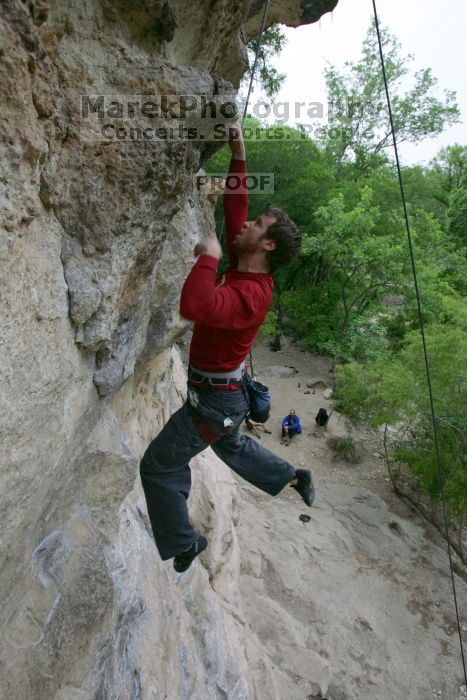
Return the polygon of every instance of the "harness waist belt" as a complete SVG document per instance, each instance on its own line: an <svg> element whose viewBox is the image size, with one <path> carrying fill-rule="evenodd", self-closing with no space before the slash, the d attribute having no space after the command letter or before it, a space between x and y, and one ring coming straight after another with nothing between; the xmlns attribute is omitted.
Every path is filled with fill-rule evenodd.
<svg viewBox="0 0 467 700"><path fill-rule="evenodd" d="M203 370L199 370L191 365L189 365L188 374L189 380L195 383L200 383L205 382L209 384L220 386L225 386L237 382L241 382L244 370L244 362L239 367L225 372L210 372Z"/></svg>

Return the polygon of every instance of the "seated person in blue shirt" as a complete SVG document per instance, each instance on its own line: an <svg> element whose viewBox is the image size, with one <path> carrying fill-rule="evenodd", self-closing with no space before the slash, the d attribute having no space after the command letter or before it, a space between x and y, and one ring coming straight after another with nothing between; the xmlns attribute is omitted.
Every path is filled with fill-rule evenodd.
<svg viewBox="0 0 467 700"><path fill-rule="evenodd" d="M282 437L281 444L289 445L290 439L296 434L301 434L302 430L299 417L295 414L295 410L291 409L289 413L282 421Z"/></svg>

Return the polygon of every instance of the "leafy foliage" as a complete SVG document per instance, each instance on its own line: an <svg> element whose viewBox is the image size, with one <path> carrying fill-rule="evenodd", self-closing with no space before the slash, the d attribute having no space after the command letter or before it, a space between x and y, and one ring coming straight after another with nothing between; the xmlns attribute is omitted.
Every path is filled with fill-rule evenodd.
<svg viewBox="0 0 467 700"><path fill-rule="evenodd" d="M255 81L264 91L268 98L273 98L279 91L286 76L285 74L279 72L272 64L271 59L282 51L287 42L285 35L278 24L273 24L263 32L259 49L258 48L258 37L255 37L247 43L247 47L250 65L244 76L243 81L244 86L248 85L251 79L251 74L255 59L255 55L258 49L258 61L255 77Z"/></svg>
<svg viewBox="0 0 467 700"><path fill-rule="evenodd" d="M329 149L338 167L349 158L363 172L385 160L384 150L391 144L391 132L387 113L385 92L375 28L373 23L368 30L363 46L361 59L355 63L346 62L344 72L329 64L325 72L328 100L331 105L330 126L324 137L324 145ZM398 140L414 142L442 132L446 125L459 121L459 110L455 101L455 92L444 90L444 99L438 98L434 91L437 81L429 68L413 73L411 87L402 93L402 85L406 84L410 73L409 64L413 59L412 55L402 56L399 41L383 27L381 32L387 79L392 102L393 118Z"/></svg>
<svg viewBox="0 0 467 700"><path fill-rule="evenodd" d="M416 330L408 334L403 349L388 360L375 360L365 366L354 361L338 369L339 390L337 395L342 409L355 418L365 418L375 426L387 424L399 426L395 457L410 466L420 488L435 500L439 498L442 481L452 510L462 520L467 512L467 465L465 459L467 388L466 377L467 357L467 335L465 328L435 324L428 328L426 337L429 356L442 470L441 478L438 473L425 371L422 355L420 335Z"/></svg>
<svg viewBox="0 0 467 700"><path fill-rule="evenodd" d="M326 443L329 448L333 451L335 458L351 463L358 463L360 460L359 449L351 435L342 437L338 436L333 436L327 439Z"/></svg>

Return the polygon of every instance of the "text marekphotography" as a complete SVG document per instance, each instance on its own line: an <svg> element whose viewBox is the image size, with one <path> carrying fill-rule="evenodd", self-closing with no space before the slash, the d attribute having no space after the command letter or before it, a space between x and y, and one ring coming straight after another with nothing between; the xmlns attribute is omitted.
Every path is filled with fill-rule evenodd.
<svg viewBox="0 0 467 700"><path fill-rule="evenodd" d="M80 103L80 139L88 142L177 141L210 142L227 142L234 136L233 121L238 120L241 113L241 106L235 95L218 95L82 95ZM339 139L344 129L360 128L362 114L380 115L385 105L355 103L337 104L321 102L282 101L278 102L253 102L249 107L249 114L257 119L253 122L247 123L243 130L243 140L284 141L302 140L310 137ZM295 120L296 128L288 126L289 120Z"/></svg>

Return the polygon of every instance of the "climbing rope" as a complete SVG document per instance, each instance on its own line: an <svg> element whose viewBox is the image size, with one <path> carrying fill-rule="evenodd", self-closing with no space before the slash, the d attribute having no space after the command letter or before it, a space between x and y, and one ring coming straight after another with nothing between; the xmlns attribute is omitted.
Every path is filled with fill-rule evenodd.
<svg viewBox="0 0 467 700"><path fill-rule="evenodd" d="M261 46L262 40L262 36L264 31L270 0L266 0L263 13L262 22L256 45L255 52L255 56L251 74L247 96L245 103L241 126L243 131L243 129L247 114L248 105L252 89L253 82L256 70L259 54L259 50Z"/></svg>
<svg viewBox="0 0 467 700"><path fill-rule="evenodd" d="M379 22L376 5L376 0L372 0L373 9L385 90L392 137L403 209L415 291L416 295L418 316L421 335L428 390L434 443L438 476L440 486L446 542L449 559L451 578L463 669L466 688L467 686L467 675L457 597L450 541L445 496L444 473L440 456L440 451L438 439L430 369L426 341L420 293L411 232L401 169L388 84L385 65Z"/></svg>

